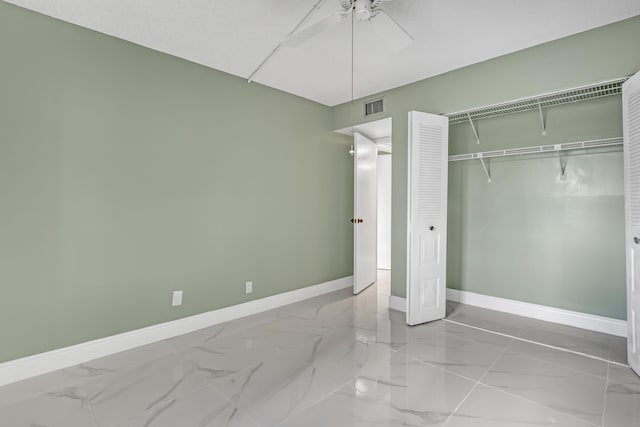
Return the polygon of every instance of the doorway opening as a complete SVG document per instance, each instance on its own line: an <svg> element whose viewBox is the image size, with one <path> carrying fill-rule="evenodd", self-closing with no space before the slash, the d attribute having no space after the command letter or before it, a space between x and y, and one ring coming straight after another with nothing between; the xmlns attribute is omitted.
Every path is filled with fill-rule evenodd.
<svg viewBox="0 0 640 427"><path fill-rule="evenodd" d="M358 294L376 282L378 286L377 292L390 294L391 246L391 226L392 118L387 118L335 131L353 137L353 146L349 153L354 157L354 214L351 220L354 226L354 294Z"/></svg>

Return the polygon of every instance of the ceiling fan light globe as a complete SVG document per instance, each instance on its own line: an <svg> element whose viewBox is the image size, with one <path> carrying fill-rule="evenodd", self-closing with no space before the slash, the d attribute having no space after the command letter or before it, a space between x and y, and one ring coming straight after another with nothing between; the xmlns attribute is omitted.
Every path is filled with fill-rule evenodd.
<svg viewBox="0 0 640 427"><path fill-rule="evenodd" d="M370 0L356 0L354 4L354 10L355 18L361 21L368 21L371 17L371 4Z"/></svg>

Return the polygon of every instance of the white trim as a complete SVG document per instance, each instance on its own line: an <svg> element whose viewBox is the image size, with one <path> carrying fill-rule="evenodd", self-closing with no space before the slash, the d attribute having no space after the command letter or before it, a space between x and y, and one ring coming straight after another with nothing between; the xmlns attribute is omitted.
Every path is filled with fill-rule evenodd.
<svg viewBox="0 0 640 427"><path fill-rule="evenodd" d="M390 295L389 298L389 308L392 309L402 312L406 312L406 298L392 295Z"/></svg>
<svg viewBox="0 0 640 427"><path fill-rule="evenodd" d="M627 338L627 322L622 320L610 318L535 304L512 300L452 289L447 289L447 300L488 309L560 324ZM389 300L389 308L404 312L406 311L406 298L390 295Z"/></svg>
<svg viewBox="0 0 640 427"><path fill-rule="evenodd" d="M250 315L277 308L286 305L353 286L353 275L331 281L216 310L123 333L35 355L0 363L0 386L72 366L92 360L194 331Z"/></svg>
<svg viewBox="0 0 640 427"><path fill-rule="evenodd" d="M615 319L589 314L529 303L452 289L447 289L447 299L452 301L493 310L550 322L609 334L622 337L627 337L627 321Z"/></svg>

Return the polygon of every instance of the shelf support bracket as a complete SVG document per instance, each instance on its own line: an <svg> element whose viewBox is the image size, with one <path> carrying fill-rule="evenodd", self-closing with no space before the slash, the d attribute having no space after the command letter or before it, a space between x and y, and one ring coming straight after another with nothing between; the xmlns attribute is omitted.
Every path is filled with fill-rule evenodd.
<svg viewBox="0 0 640 427"><path fill-rule="evenodd" d="M483 167L485 173L487 177L488 183L491 183L492 181L491 175L490 173L490 169L488 165L488 162L486 163L482 155L482 153L478 153L478 157L480 160Z"/></svg>
<svg viewBox="0 0 640 427"><path fill-rule="evenodd" d="M547 135L546 126L546 124L543 112L540 101L538 102L538 106L540 118L542 129L542 135L545 136Z"/></svg>
<svg viewBox="0 0 640 427"><path fill-rule="evenodd" d="M480 144L480 141L478 133L474 123L473 124L473 120L471 118L470 114L467 114L467 117L469 122L471 126L476 139L476 144Z"/></svg>

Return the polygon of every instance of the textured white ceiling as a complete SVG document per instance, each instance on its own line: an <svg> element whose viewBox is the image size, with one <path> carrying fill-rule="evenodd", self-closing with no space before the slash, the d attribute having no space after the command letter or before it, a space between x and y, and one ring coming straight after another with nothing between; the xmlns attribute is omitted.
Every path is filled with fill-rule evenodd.
<svg viewBox="0 0 640 427"><path fill-rule="evenodd" d="M416 39L414 44L398 53L390 49L372 32L369 23L356 22L354 52L355 83L353 88L356 99L481 61L634 16L640 15L640 0L394 0L381 5ZM5 0L11 3L223 71L246 78L319 0ZM297 48L282 48L255 78L257 82L328 105L334 105L351 100L351 32L349 19ZM338 0L326 0L310 19L309 25L338 10Z"/></svg>

